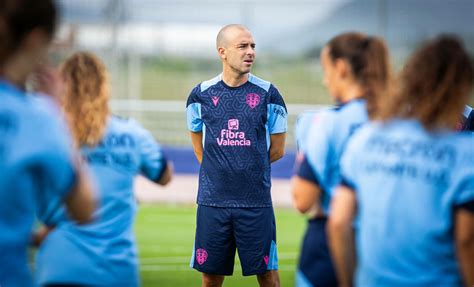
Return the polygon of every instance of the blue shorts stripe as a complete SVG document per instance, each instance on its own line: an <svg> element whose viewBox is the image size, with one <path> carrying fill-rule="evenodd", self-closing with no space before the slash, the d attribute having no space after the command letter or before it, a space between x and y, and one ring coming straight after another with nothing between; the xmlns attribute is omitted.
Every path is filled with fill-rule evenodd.
<svg viewBox="0 0 474 287"><path fill-rule="evenodd" d="M190 268L194 268L195 254L195 242L193 245L193 249L192 256L190 262Z"/></svg>
<svg viewBox="0 0 474 287"><path fill-rule="evenodd" d="M276 244L274 240L271 241L271 242L269 263L268 262L267 270L278 270L278 261L277 248Z"/></svg>

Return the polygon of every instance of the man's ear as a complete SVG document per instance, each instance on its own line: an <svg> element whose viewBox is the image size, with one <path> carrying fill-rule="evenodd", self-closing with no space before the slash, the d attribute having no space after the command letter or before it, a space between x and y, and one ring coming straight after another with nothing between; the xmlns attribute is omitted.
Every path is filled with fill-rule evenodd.
<svg viewBox="0 0 474 287"><path fill-rule="evenodd" d="M217 50L219 57L223 60L227 59L226 58L226 49L223 47L218 47Z"/></svg>

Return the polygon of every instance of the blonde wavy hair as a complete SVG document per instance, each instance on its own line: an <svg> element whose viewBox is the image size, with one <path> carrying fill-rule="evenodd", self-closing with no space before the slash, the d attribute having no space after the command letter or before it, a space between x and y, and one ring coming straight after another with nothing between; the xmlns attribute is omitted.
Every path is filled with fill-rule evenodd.
<svg viewBox="0 0 474 287"><path fill-rule="evenodd" d="M110 94L109 89L109 77L105 66L99 58L92 53L84 52L77 52L70 57L61 65L61 73L64 83L64 95L62 99L63 108L69 123L75 142L79 147L84 145L91 146L97 145L100 141L105 131L109 110L108 102Z"/></svg>

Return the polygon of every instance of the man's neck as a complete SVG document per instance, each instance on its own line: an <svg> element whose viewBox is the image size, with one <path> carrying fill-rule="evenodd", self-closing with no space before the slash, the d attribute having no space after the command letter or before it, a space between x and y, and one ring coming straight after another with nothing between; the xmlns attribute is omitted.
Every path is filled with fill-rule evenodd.
<svg viewBox="0 0 474 287"><path fill-rule="evenodd" d="M241 74L231 71L224 69L222 75L222 79L225 84L230 87L238 87L244 84L248 81L249 75L249 73Z"/></svg>

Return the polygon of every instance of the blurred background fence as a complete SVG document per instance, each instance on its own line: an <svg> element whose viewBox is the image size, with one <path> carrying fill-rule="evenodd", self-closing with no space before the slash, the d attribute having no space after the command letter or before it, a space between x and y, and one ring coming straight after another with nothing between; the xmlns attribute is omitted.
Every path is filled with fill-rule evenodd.
<svg viewBox="0 0 474 287"><path fill-rule="evenodd" d="M207 0L59 0L62 13L61 26L57 34L52 58L57 63L75 50L89 50L98 54L108 66L112 82L112 110L119 115L132 116L141 121L164 144L170 146L190 146L185 121L185 103L191 89L199 83L220 73L221 67L215 51L215 37L220 27L230 23L242 23L251 29L257 44L257 59L253 73L274 83L279 89L287 102L290 115L288 147L294 148L293 127L297 114L306 109L314 109L331 103L322 85L322 74L318 57L322 46L333 36L344 31L355 30L384 37L389 45L394 66L399 68L408 54L421 42L440 33L455 33L461 37L470 51L474 51L474 1L470 0L276 0L231 0L227 1Z"/></svg>

